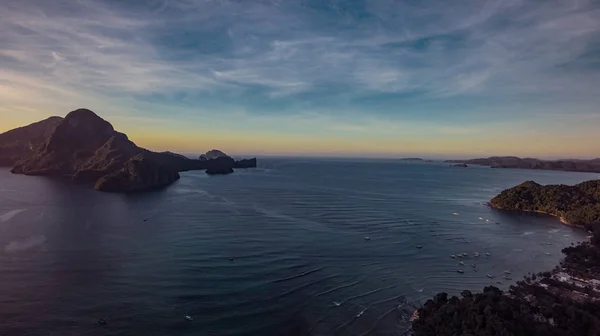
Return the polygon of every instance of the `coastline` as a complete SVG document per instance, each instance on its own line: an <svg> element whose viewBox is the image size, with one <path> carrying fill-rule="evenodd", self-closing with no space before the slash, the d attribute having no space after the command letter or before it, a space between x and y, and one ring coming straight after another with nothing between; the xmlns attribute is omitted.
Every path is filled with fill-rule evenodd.
<svg viewBox="0 0 600 336"><path fill-rule="evenodd" d="M578 225L570 223L563 217L556 214L543 211L539 210L532 210L528 209L524 210L506 209L494 206L491 202L488 202L487 205L492 208L496 210L505 211L521 212L528 213L538 213L551 216L557 218L562 223L567 226L576 228L585 229L585 227L581 225Z"/></svg>
<svg viewBox="0 0 600 336"><path fill-rule="evenodd" d="M562 249L563 256L555 267L544 272L532 273L517 281L507 290L502 290L492 285L477 293L464 290L459 297L455 296L451 297L445 292L439 293L413 312L411 328L412 335L423 336L435 335L450 336L467 331L470 335L478 332L489 332L488 323L496 325L496 330L520 330L522 335L534 335L539 336L573 334L583 335L600 328L600 320L595 314L600 308L600 267L598 263L600 254L600 242L597 232L584 241ZM531 212L557 217L564 225L585 229L585 226L571 224L564 218L558 215L539 210L524 210L504 209L494 206L488 201L488 206L499 211ZM513 315L507 320L505 312L511 310ZM464 321L485 321L482 323L464 323ZM456 323L457 319L463 323Z"/></svg>

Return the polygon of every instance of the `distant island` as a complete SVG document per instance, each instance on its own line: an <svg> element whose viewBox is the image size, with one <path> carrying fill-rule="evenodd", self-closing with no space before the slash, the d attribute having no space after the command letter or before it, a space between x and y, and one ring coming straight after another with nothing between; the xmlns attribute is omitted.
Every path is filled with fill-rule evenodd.
<svg viewBox="0 0 600 336"><path fill-rule="evenodd" d="M12 172L16 174L68 177L78 181L93 183L96 190L116 192L128 192L148 190L166 186L180 178L179 172L191 170L204 170L209 174L225 174L232 173L234 168L249 168L256 167L256 158L236 161L221 151L212 150L197 160L172 152L153 152L137 146L124 134L116 131L111 124L88 109L78 109L67 114L66 118L52 117L33 124L8 131L0 135L0 166L13 166ZM213 156L218 151L218 157Z"/></svg>
<svg viewBox="0 0 600 336"><path fill-rule="evenodd" d="M519 281L506 292L492 286L484 288L483 292L475 294L464 290L459 297L450 297L445 293L439 293L415 313L412 328L415 336L494 335L537 336L581 335L600 335L600 179L581 183L575 186L557 185L543 186L532 181L528 181L502 192L490 201L490 205L500 210L535 211L547 213L561 218L566 223L584 227L594 233L589 242L585 242L562 250L566 258L553 270L530 275Z"/></svg>
<svg viewBox="0 0 600 336"><path fill-rule="evenodd" d="M418 158L414 157L416 158L402 158L399 160L406 161L426 161L422 158Z"/></svg>
<svg viewBox="0 0 600 336"><path fill-rule="evenodd" d="M511 156L495 156L494 157L458 160L448 160L444 162L450 163L473 164L478 165L489 166L493 168L507 168L530 169L550 170L600 173L600 158L588 160L569 159L557 160L543 160L532 158L522 158Z"/></svg>

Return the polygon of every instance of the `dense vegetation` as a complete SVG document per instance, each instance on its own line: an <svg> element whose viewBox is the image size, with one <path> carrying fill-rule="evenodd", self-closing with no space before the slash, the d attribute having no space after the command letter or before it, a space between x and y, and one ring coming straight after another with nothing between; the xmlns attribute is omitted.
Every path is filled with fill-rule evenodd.
<svg viewBox="0 0 600 336"><path fill-rule="evenodd" d="M413 330L416 336L434 335L439 336L471 335L476 336L490 335L537 336L569 335L576 336L585 336L600 335L600 304L598 300L598 291L594 292L592 287L578 288L568 282L557 281L552 275L565 269L597 276L600 268L600 235L596 235L592 242L564 249L566 256L561 268L527 277L505 293L494 287L486 287L482 293L474 294L468 291L464 291L461 298L456 297L448 298L447 293L440 293L433 299L428 301L419 311L419 318L413 322ZM573 290L587 292L583 300L574 299Z"/></svg>
<svg viewBox="0 0 600 336"><path fill-rule="evenodd" d="M551 185L543 186L534 182L530 181L525 182L515 187L505 190L491 200L489 204L498 209L506 210L529 211L539 211L548 213L563 218L568 224L583 226L591 230L593 227L600 226L600 180L594 180L581 183L574 186L560 185Z"/></svg>
<svg viewBox="0 0 600 336"><path fill-rule="evenodd" d="M549 336L560 335L585 336L600 335L600 259L600 180L584 182L575 186L555 185L543 186L530 181L504 191L491 200L491 205L498 209L547 212L561 217L569 223L584 226L595 233L591 240L562 250L566 257L561 264L551 271L531 275L511 286L509 292L503 292L494 287L486 287L482 293L475 294L465 291L461 294L462 298L455 297L449 298L445 292L439 294L419 309L419 318L413 322L413 330L416 336L434 335L439 336L472 335Z"/></svg>

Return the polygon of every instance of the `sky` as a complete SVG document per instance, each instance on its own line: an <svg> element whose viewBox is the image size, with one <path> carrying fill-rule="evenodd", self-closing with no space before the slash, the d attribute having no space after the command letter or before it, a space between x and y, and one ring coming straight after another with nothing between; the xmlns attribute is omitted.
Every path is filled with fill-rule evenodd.
<svg viewBox="0 0 600 336"><path fill-rule="evenodd" d="M318 0L51 0L3 0L0 16L0 132L82 107L95 111L139 145L152 149L196 154L215 147L232 154L279 155L468 157L473 156L510 155L545 157L600 157L600 4L597 0Z"/></svg>

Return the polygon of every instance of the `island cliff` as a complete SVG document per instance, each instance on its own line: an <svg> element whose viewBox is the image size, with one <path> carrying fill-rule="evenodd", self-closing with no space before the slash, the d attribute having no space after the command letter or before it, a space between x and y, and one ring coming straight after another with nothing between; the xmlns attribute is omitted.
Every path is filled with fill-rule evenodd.
<svg viewBox="0 0 600 336"><path fill-rule="evenodd" d="M42 121L33 124L8 131L0 135L0 166L11 166L30 155L38 150L52 133L58 124L64 119L60 117L51 117Z"/></svg>
<svg viewBox="0 0 600 336"><path fill-rule="evenodd" d="M101 177L95 184L95 190L114 192L119 192L123 191L128 192L144 190L151 186L155 188L163 187L168 185L180 178L178 172L165 168L159 164L151 160L146 159L142 153L129 159L120 170Z"/></svg>
<svg viewBox="0 0 600 336"><path fill-rule="evenodd" d="M484 288L483 292L474 294L468 291L463 291L460 298L456 297L449 298L446 293L439 293L416 312L412 327L415 336L493 335L542 336L576 335L589 336L600 335L600 179L581 183L574 186L558 185L543 186L532 181L528 181L502 192L490 201L490 205L498 209L516 211L538 211L561 217L566 223L584 226L594 234L589 241L561 250L566 255L560 265L550 271L530 275L519 281L506 292L492 286Z"/></svg>
<svg viewBox="0 0 600 336"><path fill-rule="evenodd" d="M166 186L180 178L178 172L192 170L205 170L209 173L232 173L234 168L248 168L247 160L235 161L223 153L220 157L203 160L193 160L182 155L170 152L156 153L140 147L128 139L127 135L116 131L111 124L88 109L79 109L69 113L65 118L55 117L27 126L0 134L0 165L13 166L12 172L18 174L69 177L79 181L94 183L97 190L130 192L147 190Z"/></svg>

